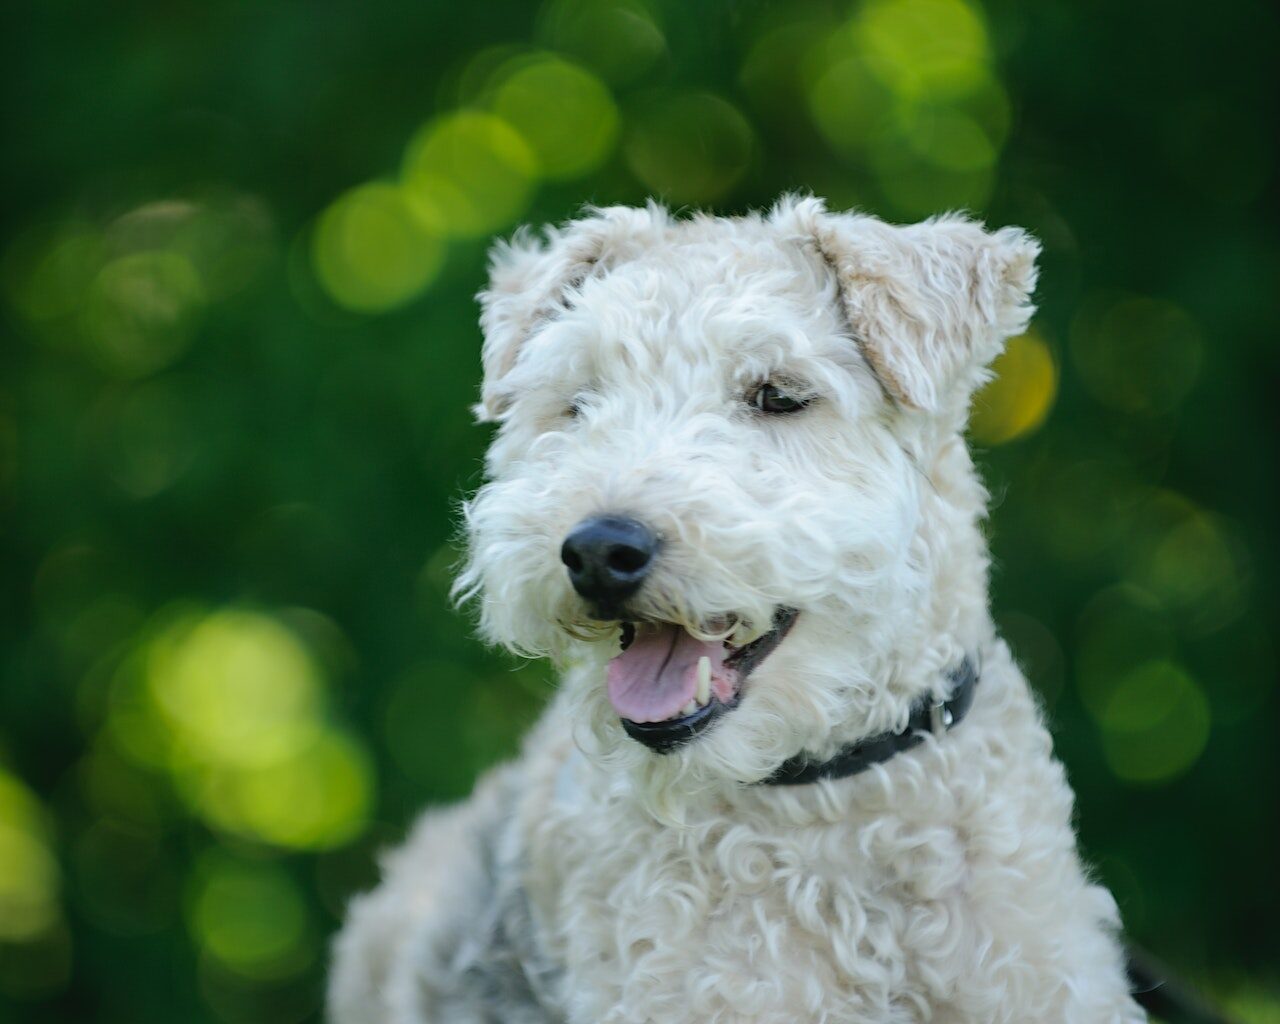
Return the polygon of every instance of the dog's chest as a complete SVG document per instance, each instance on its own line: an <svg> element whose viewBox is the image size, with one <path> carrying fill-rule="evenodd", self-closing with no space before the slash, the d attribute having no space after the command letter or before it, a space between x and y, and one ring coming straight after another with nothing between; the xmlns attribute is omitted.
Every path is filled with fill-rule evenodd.
<svg viewBox="0 0 1280 1024"><path fill-rule="evenodd" d="M562 808L544 821L531 891L564 967L571 1021L680 1021L915 1020L928 995L918 973L917 939L962 928L953 902L964 872L964 857L953 833L934 827L926 834L902 821L792 827L719 815L685 829L659 824L641 812L607 804Z"/></svg>

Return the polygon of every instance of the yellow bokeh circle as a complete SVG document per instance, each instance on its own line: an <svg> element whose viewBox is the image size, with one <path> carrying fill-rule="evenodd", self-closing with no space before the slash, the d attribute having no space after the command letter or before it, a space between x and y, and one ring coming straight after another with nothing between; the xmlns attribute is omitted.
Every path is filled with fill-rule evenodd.
<svg viewBox="0 0 1280 1024"><path fill-rule="evenodd" d="M744 173L755 149L754 131L748 121L732 104L714 94L698 92L667 95L652 99L638 112L624 146L627 162L635 176L652 192L673 203L704 203L714 201L726 193Z"/></svg>
<svg viewBox="0 0 1280 1024"><path fill-rule="evenodd" d="M586 64L608 81L617 84L632 82L650 70L666 52L666 41L651 4L638 0L549 0L541 9L538 20L538 34L549 46Z"/></svg>
<svg viewBox="0 0 1280 1024"><path fill-rule="evenodd" d="M296 849L321 849L340 845L358 835L366 826L374 789L371 764L365 750L352 738L328 729L309 747L288 760L234 779L235 824L238 829L275 845Z"/></svg>
<svg viewBox="0 0 1280 1024"><path fill-rule="evenodd" d="M476 110L461 110L428 122L409 143L403 165L403 183L407 199L422 222L448 235L467 238L481 237L514 224L529 206L538 170L538 159L525 138L504 119L492 113Z"/></svg>
<svg viewBox="0 0 1280 1024"><path fill-rule="evenodd" d="M546 179L561 180L579 177L599 167L614 149L618 134L618 110L610 92L596 76L576 65L556 57L542 56L530 61L520 61L517 68L503 76L492 101L493 111L516 129L528 144L536 159L539 174Z"/></svg>
<svg viewBox="0 0 1280 1024"><path fill-rule="evenodd" d="M150 769L167 772L180 798L215 829L290 849L328 849L351 840L366 827L374 790L373 764L360 741L333 725L326 716L326 681L319 663L298 635L273 616L248 609L232 608L211 612L188 609L169 614L119 678L108 722L108 734L124 756Z"/></svg>
<svg viewBox="0 0 1280 1024"><path fill-rule="evenodd" d="M35 798L21 783L0 769L0 941L24 941L37 938L53 926L59 918L58 898L59 876L57 864L49 844L42 810Z"/></svg>
<svg viewBox="0 0 1280 1024"><path fill-rule="evenodd" d="M149 374L171 363L189 345L195 317L205 302L204 285L197 270L186 255L168 250L150 250L120 256L103 266L90 288L85 307L80 314L80 324L90 356L106 370L129 378Z"/></svg>
<svg viewBox="0 0 1280 1024"><path fill-rule="evenodd" d="M1187 771L1199 758L1208 740L1211 717L1208 701L1196 681L1177 663L1166 660L1155 660L1139 666L1120 681L1109 699L1102 719L1103 751L1110 768L1119 778L1136 783L1155 783L1167 781Z"/></svg>
<svg viewBox="0 0 1280 1024"><path fill-rule="evenodd" d="M979 14L961 0L872 0L861 9L853 25L855 36L866 58L869 69L901 96L954 95L967 91L981 74L988 57L987 33Z"/></svg>
<svg viewBox="0 0 1280 1024"><path fill-rule="evenodd" d="M437 275L443 262L444 246L439 236L424 225L402 188L388 183L371 183L354 188L334 201L319 218L312 241L312 261L315 273L327 293L340 306L358 312L379 312L401 306L419 295Z"/></svg>
<svg viewBox="0 0 1280 1024"><path fill-rule="evenodd" d="M183 754L197 760L247 768L276 763L299 752L314 740L319 730L318 713L324 699L316 663L294 634L269 616L250 611L232 609L176 624L153 640L147 658L147 679L150 695L175 736Z"/></svg>
<svg viewBox="0 0 1280 1024"><path fill-rule="evenodd" d="M974 397L970 423L970 436L975 442L985 445L1002 444L1032 432L1045 421L1057 393L1058 372L1052 354L1046 342L1035 332L1011 338L1004 352L995 361L992 368L994 376Z"/></svg>
<svg viewBox="0 0 1280 1024"><path fill-rule="evenodd" d="M301 889L283 867L275 863L242 861L214 851L201 859L196 868L188 912L188 927L198 947L234 973L257 981L292 976L309 965L315 952L306 902Z"/></svg>
<svg viewBox="0 0 1280 1024"><path fill-rule="evenodd" d="M1249 560L1240 549L1227 523L1172 491L1158 491L1139 509L1131 541L1124 554L1125 577L1152 596L1194 634L1203 635L1224 626L1245 611L1249 578Z"/></svg>

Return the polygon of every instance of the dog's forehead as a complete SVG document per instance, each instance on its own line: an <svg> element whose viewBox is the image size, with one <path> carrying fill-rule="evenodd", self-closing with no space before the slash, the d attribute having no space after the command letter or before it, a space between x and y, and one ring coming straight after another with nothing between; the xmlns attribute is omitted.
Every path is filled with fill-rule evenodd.
<svg viewBox="0 0 1280 1024"><path fill-rule="evenodd" d="M665 298L672 304L691 305L697 297L742 307L762 299L792 299L823 288L829 275L815 249L767 224L722 218L676 225L647 244L629 249L619 260L601 260L602 271L584 280L583 299L595 294L628 294L641 299Z"/></svg>
<svg viewBox="0 0 1280 1024"><path fill-rule="evenodd" d="M572 297L567 308L529 343L528 361L551 373L606 375L612 370L643 365L652 370L681 364L720 373L728 363L778 362L785 352L797 358L818 356L831 347L840 326L834 283L821 259L796 242L769 231L746 232L722 221L726 228L672 235L586 277Z"/></svg>

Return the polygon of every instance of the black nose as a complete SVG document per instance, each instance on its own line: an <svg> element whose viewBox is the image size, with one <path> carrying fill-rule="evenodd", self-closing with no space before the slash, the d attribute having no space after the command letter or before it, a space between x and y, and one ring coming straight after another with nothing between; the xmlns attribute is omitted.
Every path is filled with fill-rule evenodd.
<svg viewBox="0 0 1280 1024"><path fill-rule="evenodd" d="M562 545L561 556L576 592L593 604L603 617L613 618L622 602L636 592L650 571L658 548L658 539L650 529L635 519L618 516L599 516L584 520L571 531Z"/></svg>

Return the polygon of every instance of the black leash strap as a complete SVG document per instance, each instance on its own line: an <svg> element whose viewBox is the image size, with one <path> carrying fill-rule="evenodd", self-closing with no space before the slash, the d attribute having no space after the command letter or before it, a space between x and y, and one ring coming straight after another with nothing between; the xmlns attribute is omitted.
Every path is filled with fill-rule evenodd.
<svg viewBox="0 0 1280 1024"><path fill-rule="evenodd" d="M1127 947L1127 969L1134 998L1144 1010L1168 1024L1235 1024L1233 1019L1225 1015L1207 1002L1194 990L1174 977L1165 966L1143 949L1130 943Z"/></svg>
<svg viewBox="0 0 1280 1024"><path fill-rule="evenodd" d="M826 761L814 762L802 754L787 760L771 775L761 782L767 785L795 785L811 783L823 779L838 779L857 774L923 742L926 732L939 736L962 721L972 705L979 676L973 659L966 656L961 664L948 675L951 683L950 697L944 700L930 692L912 705L908 726L900 732L885 732L851 744Z"/></svg>

